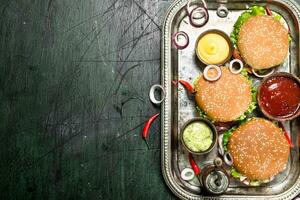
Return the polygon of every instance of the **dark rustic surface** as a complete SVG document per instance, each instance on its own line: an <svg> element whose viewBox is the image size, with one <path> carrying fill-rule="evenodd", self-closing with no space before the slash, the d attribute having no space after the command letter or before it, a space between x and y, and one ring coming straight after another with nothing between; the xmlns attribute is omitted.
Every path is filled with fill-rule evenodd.
<svg viewBox="0 0 300 200"><path fill-rule="evenodd" d="M150 115L160 111L148 101L148 92L151 85L160 82L160 32L165 11L172 1L154 0L12 0L0 0L0 130L1 154L0 171L0 199L173 199L174 197L164 184L160 167L160 129L159 120L154 123L149 140L151 148L149 151L140 136L143 123Z"/></svg>
<svg viewBox="0 0 300 200"><path fill-rule="evenodd" d="M149 86L160 82L160 36L163 17L172 0L20 0L0 0L0 151L0 199L132 199L176 199L163 182L160 166L160 121L155 122L148 141L152 149L148 150L140 135L143 123L151 115L160 111L148 101Z"/></svg>

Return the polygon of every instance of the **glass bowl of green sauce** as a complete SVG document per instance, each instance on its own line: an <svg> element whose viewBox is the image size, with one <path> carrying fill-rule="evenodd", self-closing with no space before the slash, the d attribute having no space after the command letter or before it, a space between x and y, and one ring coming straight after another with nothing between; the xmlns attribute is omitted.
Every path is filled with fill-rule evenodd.
<svg viewBox="0 0 300 200"><path fill-rule="evenodd" d="M208 120L203 118L198 117L190 120L185 123L181 131L181 140L183 145L190 153L198 155L202 155L210 152L216 145L218 136L217 133L215 126Z"/></svg>

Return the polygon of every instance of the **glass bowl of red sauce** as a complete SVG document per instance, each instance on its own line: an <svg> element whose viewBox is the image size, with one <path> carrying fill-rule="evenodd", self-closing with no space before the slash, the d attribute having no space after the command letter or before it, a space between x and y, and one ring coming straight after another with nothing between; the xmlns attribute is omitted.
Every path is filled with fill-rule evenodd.
<svg viewBox="0 0 300 200"><path fill-rule="evenodd" d="M300 79L296 76L292 74L284 72L279 72L271 75L263 79L258 89L257 99L259 107L263 114L267 117L273 120L280 121L286 121L294 119L300 115Z"/></svg>

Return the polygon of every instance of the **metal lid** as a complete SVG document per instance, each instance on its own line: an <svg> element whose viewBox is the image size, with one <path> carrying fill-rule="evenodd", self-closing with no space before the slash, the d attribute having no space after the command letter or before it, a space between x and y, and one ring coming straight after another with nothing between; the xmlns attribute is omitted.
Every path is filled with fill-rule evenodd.
<svg viewBox="0 0 300 200"><path fill-rule="evenodd" d="M226 174L221 170L215 168L210 170L206 173L204 174L203 179L203 184L207 192L214 194L220 194L224 193L227 189L229 185L229 180Z"/></svg>

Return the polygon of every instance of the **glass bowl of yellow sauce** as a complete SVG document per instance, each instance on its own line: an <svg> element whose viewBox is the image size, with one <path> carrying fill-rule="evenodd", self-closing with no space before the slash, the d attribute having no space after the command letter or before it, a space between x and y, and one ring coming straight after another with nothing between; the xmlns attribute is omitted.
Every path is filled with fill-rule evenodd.
<svg viewBox="0 0 300 200"><path fill-rule="evenodd" d="M181 140L183 145L189 152L193 154L200 155L208 153L214 148L217 142L218 135L215 126L208 120L203 118L197 117L186 122L183 126L181 133Z"/></svg>
<svg viewBox="0 0 300 200"><path fill-rule="evenodd" d="M211 29L202 33L198 38L196 44L196 54L199 60L206 65L222 65L228 61L231 58L233 50L233 46L231 41L229 37L225 32L215 29Z"/></svg>

